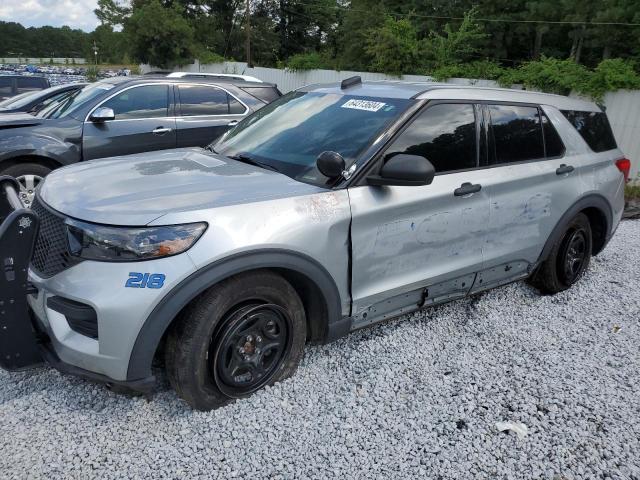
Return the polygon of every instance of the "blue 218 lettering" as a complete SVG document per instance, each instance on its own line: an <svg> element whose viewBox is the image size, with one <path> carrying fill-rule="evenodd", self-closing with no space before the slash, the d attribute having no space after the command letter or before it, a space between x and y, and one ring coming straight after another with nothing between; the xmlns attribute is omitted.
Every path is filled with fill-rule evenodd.
<svg viewBox="0 0 640 480"><path fill-rule="evenodd" d="M162 287L164 283L166 276L163 274L158 274L156 273L152 274L148 273L130 272L129 277L125 285L126 288L143 288L158 289Z"/></svg>

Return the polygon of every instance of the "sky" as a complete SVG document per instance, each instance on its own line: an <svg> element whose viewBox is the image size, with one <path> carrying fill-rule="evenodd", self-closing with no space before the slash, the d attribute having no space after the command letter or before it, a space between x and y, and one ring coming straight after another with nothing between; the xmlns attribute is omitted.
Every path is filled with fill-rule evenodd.
<svg viewBox="0 0 640 480"><path fill-rule="evenodd" d="M92 32L99 23L93 12L97 5L97 0L0 0L0 21L21 23L25 27L33 26L37 27L45 25L58 26L66 25L74 29L81 29L88 32Z"/></svg>

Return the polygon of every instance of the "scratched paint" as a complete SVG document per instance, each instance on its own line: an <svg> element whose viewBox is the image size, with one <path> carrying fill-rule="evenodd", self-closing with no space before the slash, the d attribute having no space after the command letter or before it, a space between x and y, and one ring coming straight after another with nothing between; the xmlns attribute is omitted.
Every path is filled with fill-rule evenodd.
<svg viewBox="0 0 640 480"><path fill-rule="evenodd" d="M296 202L296 210L302 217L315 222L323 222L334 217L342 215L345 208L349 208L348 204L342 205L339 192L327 192L321 194L303 197L299 197Z"/></svg>
<svg viewBox="0 0 640 480"><path fill-rule="evenodd" d="M541 192L519 202L510 198L506 201L491 201L491 228L485 242L497 245L507 245L537 238L540 234L541 220L551 215L551 204L552 196L550 192Z"/></svg>

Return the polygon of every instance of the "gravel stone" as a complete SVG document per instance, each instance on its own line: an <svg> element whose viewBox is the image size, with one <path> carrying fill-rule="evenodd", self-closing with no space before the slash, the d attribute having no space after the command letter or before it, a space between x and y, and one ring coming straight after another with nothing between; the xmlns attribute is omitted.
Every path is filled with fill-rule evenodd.
<svg viewBox="0 0 640 480"><path fill-rule="evenodd" d="M517 283L473 297L419 312L352 334L328 346L310 346L295 377L214 412L192 412L166 385L151 401L114 394L100 386L44 368L22 373L0 373L0 478L148 478L227 478L322 479L326 478L553 479L603 479L640 480L640 221L624 221L607 249L594 259L584 278L573 289L554 296L541 296L525 283ZM521 439L509 432L497 432L496 421L526 424L529 435Z"/></svg>

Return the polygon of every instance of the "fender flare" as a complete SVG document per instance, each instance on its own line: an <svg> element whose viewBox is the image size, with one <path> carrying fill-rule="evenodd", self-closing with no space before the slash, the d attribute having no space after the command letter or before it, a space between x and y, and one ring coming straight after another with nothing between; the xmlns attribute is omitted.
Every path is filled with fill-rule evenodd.
<svg viewBox="0 0 640 480"><path fill-rule="evenodd" d="M10 162L21 159L28 158L41 159L51 163L59 165L61 167L74 163L74 160L55 154L44 148L40 148L36 149L31 149L13 150L6 155L0 157L0 165L4 162Z"/></svg>
<svg viewBox="0 0 640 480"><path fill-rule="evenodd" d="M198 270L182 281L167 293L149 315L139 331L130 356L127 373L127 380L136 380L150 377L153 358L164 334L180 311L198 295L223 280L239 273L266 268L278 268L292 270L309 278L314 282L324 297L327 312L328 336L333 337L347 332L350 325L342 319L340 293L331 275L320 263L308 256L297 252L278 249L266 249L264 250L238 253L212 263Z"/></svg>
<svg viewBox="0 0 640 480"><path fill-rule="evenodd" d="M559 220L548 238L536 264L538 265L547 259L553 246L562 235L566 227L572 218L582 211L588 208L596 208L604 214L606 221L606 232L605 245L611 235L613 222L613 213L611 205L605 197L599 194L593 193L581 198L568 209Z"/></svg>

